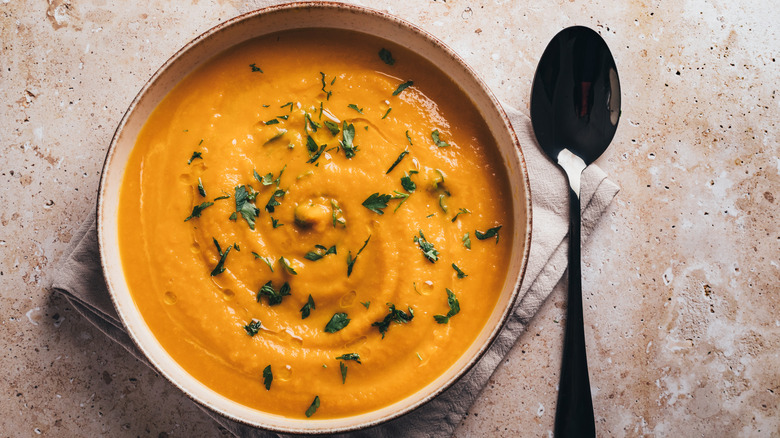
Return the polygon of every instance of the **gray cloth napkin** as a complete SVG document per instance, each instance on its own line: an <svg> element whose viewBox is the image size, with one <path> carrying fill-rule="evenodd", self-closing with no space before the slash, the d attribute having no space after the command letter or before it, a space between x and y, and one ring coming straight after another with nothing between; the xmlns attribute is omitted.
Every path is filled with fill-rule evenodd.
<svg viewBox="0 0 780 438"><path fill-rule="evenodd" d="M372 428L351 434L349 436L391 437L446 437L450 436L504 357L509 351L548 295L562 278L567 265L568 234L568 187L563 173L544 156L535 139L529 118L517 110L505 107L522 146L529 174L532 198L533 218L532 241L529 260L518 303L503 329L481 360L459 381L435 399L405 416ZM113 340L121 345L138 359L151 366L127 334L113 306L102 275L97 238L94 209L75 235L53 280L52 288L65 296L78 312ZM582 238L586 239L619 189L598 166L592 165L584 170L581 188L582 222ZM281 435L261 430L233 421L202 407L203 411L236 436L247 437L276 437Z"/></svg>

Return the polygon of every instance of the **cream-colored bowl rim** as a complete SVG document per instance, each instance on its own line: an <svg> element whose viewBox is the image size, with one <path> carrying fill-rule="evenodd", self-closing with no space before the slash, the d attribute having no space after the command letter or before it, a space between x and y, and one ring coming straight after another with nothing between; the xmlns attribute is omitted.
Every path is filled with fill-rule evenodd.
<svg viewBox="0 0 780 438"><path fill-rule="evenodd" d="M506 114L495 97L470 67L447 46L420 28L383 12L362 7L333 2L298 2L261 9L241 15L216 26L194 39L171 57L148 81L133 100L118 126L107 153L100 182L97 210L97 225L101 264L111 298L131 339L160 373L195 401L228 418L253 426L278 432L316 434L343 432L370 427L401 416L423 405L447 389L477 363L495 339L510 315L518 298L521 281L525 272L531 240L531 201L527 170L519 143ZM124 168L138 132L151 112L170 89L187 74L217 54L243 41L280 30L311 27L349 29L393 41L427 57L453 79L475 103L496 140L510 180L514 213L513 250L507 277L499 302L490 319L470 348L447 372L411 396L383 408L359 415L333 419L292 419L259 411L237 403L217 393L190 375L168 355L151 332L132 299L125 280L119 255L117 215L118 199Z"/></svg>

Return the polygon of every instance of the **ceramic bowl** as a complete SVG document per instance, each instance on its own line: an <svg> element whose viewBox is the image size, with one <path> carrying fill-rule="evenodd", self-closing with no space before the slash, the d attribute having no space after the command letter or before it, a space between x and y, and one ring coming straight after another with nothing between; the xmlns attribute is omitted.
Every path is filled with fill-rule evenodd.
<svg viewBox="0 0 780 438"><path fill-rule="evenodd" d="M115 306L131 338L159 372L195 401L226 417L257 427L275 431L312 434L350 431L370 427L400 416L419 407L440 394L468 371L482 356L496 337L510 314L518 295L528 256L531 234L531 206L527 172L518 140L500 104L474 72L450 49L431 35L417 27L385 13L356 6L326 2L307 2L271 7L244 14L221 24L202 34L172 56L152 77L134 99L120 123L112 140L103 169L99 192L97 225L102 267ZM427 58L460 86L476 105L496 141L510 180L514 214L514 235L510 236L514 248L504 286L497 304L486 325L465 354L441 376L409 397L375 411L338 419L292 419L259 411L237 403L215 392L191 376L170 357L151 332L131 297L123 272L118 244L117 208L124 169L139 132L153 110L169 91L189 73L220 52L248 40L274 32L300 28L333 28L357 31L395 42Z"/></svg>

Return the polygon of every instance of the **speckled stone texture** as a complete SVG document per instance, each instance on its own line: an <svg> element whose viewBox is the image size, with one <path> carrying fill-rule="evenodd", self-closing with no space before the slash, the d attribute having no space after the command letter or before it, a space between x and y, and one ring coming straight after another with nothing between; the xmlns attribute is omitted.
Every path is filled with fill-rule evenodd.
<svg viewBox="0 0 780 438"><path fill-rule="evenodd" d="M598 163L623 189L583 250L586 333L598 433L602 436L780 436L780 160L778 156L778 10L762 1L561 1L545 2L517 1L471 2L460 0L407 2L368 0L358 3L389 12L431 31L476 69L500 99L527 112L530 86L536 63L552 35L573 23L591 26L604 36L614 53L623 85L623 113L616 139ZM241 1L127 2L100 0L0 0L0 291L0 329L3 393L0 405L0 436L205 436L225 433L175 388L105 338L44 286L75 230L93 204L106 148L123 112L145 81L173 52L206 29L262 3ZM556 289L457 430L456 436L548 436L552 431L565 309L564 288Z"/></svg>

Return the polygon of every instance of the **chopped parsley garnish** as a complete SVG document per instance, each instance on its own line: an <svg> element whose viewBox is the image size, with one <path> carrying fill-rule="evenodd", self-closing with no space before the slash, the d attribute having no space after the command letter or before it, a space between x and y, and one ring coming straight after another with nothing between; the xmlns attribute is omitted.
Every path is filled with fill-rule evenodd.
<svg viewBox="0 0 780 438"><path fill-rule="evenodd" d="M344 151L346 157L350 158L354 157L358 149L353 143L355 135L355 129L353 124L348 124L344 120L342 126L343 136L343 140L339 142L341 146Z"/></svg>
<svg viewBox="0 0 780 438"><path fill-rule="evenodd" d="M263 123L266 125L270 125L277 124L279 123L279 120L275 118L270 120L269 120Z"/></svg>
<svg viewBox="0 0 780 438"><path fill-rule="evenodd" d="M379 52L379 57L382 61L388 65L394 65L395 61L390 51L384 48L382 48Z"/></svg>
<svg viewBox="0 0 780 438"><path fill-rule="evenodd" d="M272 273L274 272L273 268L273 264L270 258L260 256L259 254L253 251L252 253L253 255L256 259L260 259L265 262L268 266Z"/></svg>
<svg viewBox="0 0 780 438"><path fill-rule="evenodd" d="M324 151L327 145L323 144L316 153L315 152L307 162L308 163L315 163L319 158Z"/></svg>
<svg viewBox="0 0 780 438"><path fill-rule="evenodd" d="M348 317L347 313L340 312L334 314L330 320L326 325L324 331L328 333L334 333L339 331L346 327L349 324L350 320Z"/></svg>
<svg viewBox="0 0 780 438"><path fill-rule="evenodd" d="M401 184L402 186L407 192L412 193L416 190L416 185L411 179L411 175L407 173L405 173L405 174L401 179Z"/></svg>
<svg viewBox="0 0 780 438"><path fill-rule="evenodd" d="M440 324L444 324L448 323L449 319L459 313L460 309L459 303L456 296L451 290L447 288L446 290L448 298L449 312L445 315L433 315L436 322Z"/></svg>
<svg viewBox="0 0 780 438"><path fill-rule="evenodd" d="M401 161L409 152L405 150L401 152L401 153L386 172L386 174L389 174Z"/></svg>
<svg viewBox="0 0 780 438"><path fill-rule="evenodd" d="M279 201L275 198L283 198L285 194L285 190L277 189L272 194L270 198L265 207L266 211L273 213L275 207L281 205Z"/></svg>
<svg viewBox="0 0 780 438"><path fill-rule="evenodd" d="M361 364L360 357L358 353L347 353L342 355L335 358L336 360L353 361L358 362L356 363Z"/></svg>
<svg viewBox="0 0 780 438"><path fill-rule="evenodd" d="M312 120L310 116L307 111L307 113L305 113L305 119L308 124L308 125L313 132L317 132L317 130L323 126L319 124L319 123Z"/></svg>
<svg viewBox="0 0 780 438"><path fill-rule="evenodd" d="M309 294L307 302L304 305L300 310L302 317L302 319L306 319L310 316L310 312L316 308L315 303L311 295Z"/></svg>
<svg viewBox="0 0 780 438"><path fill-rule="evenodd" d="M255 230L255 218L259 216L260 210L251 202L255 200L257 194L251 186L240 185L242 186L236 186L234 195L236 212L240 213L243 218L247 221L250 229Z"/></svg>
<svg viewBox="0 0 780 438"><path fill-rule="evenodd" d="M432 263L438 260L439 252L435 249L433 244L427 241L421 230L419 230L419 237L415 235L413 239L415 243L417 243L422 251L424 256Z"/></svg>
<svg viewBox="0 0 780 438"><path fill-rule="evenodd" d="M439 197L439 205L443 212L447 214L448 210L447 206L444 202L445 196L447 195L443 194L440 194Z"/></svg>
<svg viewBox="0 0 780 438"><path fill-rule="evenodd" d="M207 196L204 188L202 182L201 178L199 176L198 180L198 184L197 188L199 193L202 197L206 197Z"/></svg>
<svg viewBox="0 0 780 438"><path fill-rule="evenodd" d="M195 151L197 152L194 152L188 161L188 165L190 165L194 159L202 159L202 154L203 153Z"/></svg>
<svg viewBox="0 0 780 438"><path fill-rule="evenodd" d="M350 276L353 269L354 263L356 262L357 258L367 245L371 237L371 235L369 235L369 236L365 241L363 245L360 249L356 254L354 258L351 256L351 252L350 250L348 256L347 261L347 271L348 277Z"/></svg>
<svg viewBox="0 0 780 438"><path fill-rule="evenodd" d="M329 248L321 245L315 245L315 250L307 252L307 254L303 257L312 261L316 261L321 259L325 256L329 254L337 254L336 250L336 246L334 245Z"/></svg>
<svg viewBox="0 0 780 438"><path fill-rule="evenodd" d="M307 418L312 416L317 410L320 406L320 400L318 396L315 396L315 397L312 403L309 408L305 411L305 414Z"/></svg>
<svg viewBox="0 0 780 438"><path fill-rule="evenodd" d="M393 96L397 96L399 94L407 88L413 85L413 81L410 80L399 85L397 89L392 93Z"/></svg>
<svg viewBox="0 0 780 438"><path fill-rule="evenodd" d="M342 378L342 383L345 384L348 368L344 362L340 362L340 370Z"/></svg>
<svg viewBox="0 0 780 438"><path fill-rule="evenodd" d="M464 247L465 247L470 250L471 248L471 241L469 235L469 233L467 233L463 236L462 240Z"/></svg>
<svg viewBox="0 0 780 438"><path fill-rule="evenodd" d="M280 227L285 225L281 223L279 223L279 221L271 216L270 218L272 222L272 225L273 229Z"/></svg>
<svg viewBox="0 0 780 438"><path fill-rule="evenodd" d="M280 107L280 108L284 108L288 106L289 106L291 113L293 110L293 102L289 102L281 106Z"/></svg>
<svg viewBox="0 0 780 438"><path fill-rule="evenodd" d="M214 204L213 202L205 202L198 205L194 206L191 214L184 221L184 222L188 221L193 218L199 218L203 210L204 210Z"/></svg>
<svg viewBox="0 0 780 438"><path fill-rule="evenodd" d="M280 257L279 259L279 263L284 267L287 272L293 275L297 275L297 273L292 266L291 266L289 261L284 257Z"/></svg>
<svg viewBox="0 0 780 438"><path fill-rule="evenodd" d="M258 67L257 67L255 63L249 65L251 69L252 72L256 72L265 73Z"/></svg>
<svg viewBox="0 0 780 438"><path fill-rule="evenodd" d="M306 142L308 153L309 151L310 156L318 150L318 146L313 138L309 135L307 135L307 144Z"/></svg>
<svg viewBox="0 0 780 438"><path fill-rule="evenodd" d="M363 206L376 213L382 215L385 213L381 210L387 207L387 204L391 198L391 195L385 194L374 193L367 198L362 204Z"/></svg>
<svg viewBox="0 0 780 438"><path fill-rule="evenodd" d="M414 315L412 308L408 306L408 315L401 310L397 310L394 304L388 303L387 304L389 308L389 312L382 321L374 322L371 327L376 326L381 334L383 339L391 323L394 322L401 324L405 324L413 319Z"/></svg>
<svg viewBox="0 0 780 438"><path fill-rule="evenodd" d="M329 99L332 94L332 91L326 91L325 88L326 87L325 74L322 72L320 72L321 78L322 86L321 90L325 93L326 93L326 100L330 100ZM335 81L335 76L333 82L331 82L331 86Z"/></svg>
<svg viewBox="0 0 780 438"><path fill-rule="evenodd" d="M455 222L456 219L462 214L468 214L472 213L467 209L465 208L461 208L457 214L452 218L451 222Z"/></svg>
<svg viewBox="0 0 780 438"><path fill-rule="evenodd" d="M218 253L220 257L220 259L215 267L212 271L210 275L213 276L220 274L225 271L224 264L228 254L232 248L232 246L228 246L226 250L223 253L218 242L215 238L212 238L215 245Z"/></svg>
<svg viewBox="0 0 780 438"><path fill-rule="evenodd" d="M395 213L405 201L409 198L410 194L406 193L403 193L396 190L393 191L392 199L402 199L400 203L398 204L394 210Z"/></svg>
<svg viewBox="0 0 780 438"><path fill-rule="evenodd" d="M432 139L435 145L440 148L445 147L449 147L450 145L446 142L440 139L440 134L438 130L434 130L431 134Z"/></svg>
<svg viewBox="0 0 780 438"><path fill-rule="evenodd" d="M230 197L231 196L223 191L223 195L218 197L214 198L214 202L215 201L226 199L229 199Z"/></svg>
<svg viewBox="0 0 780 438"><path fill-rule="evenodd" d="M284 296L289 296L291 291L289 283L285 282L277 292L273 286L272 281L268 281L266 284L261 287L256 296L257 302L260 302L262 297L264 296L268 298L268 304L271 306L281 304Z"/></svg>
<svg viewBox="0 0 780 438"><path fill-rule="evenodd" d="M480 240L484 240L492 237L496 237L496 245L499 240L499 231L503 226L497 226L487 230L483 233L478 230L475 230L475 237Z"/></svg>
<svg viewBox="0 0 780 438"><path fill-rule="evenodd" d="M343 217L343 213L342 209L338 206L337 202L331 199L332 215L332 221L334 229L338 225L346 227L346 222Z"/></svg>
<svg viewBox="0 0 780 438"><path fill-rule="evenodd" d="M457 276L460 280L461 279L467 276L455 263L452 263L452 264L453 269L457 272Z"/></svg>
<svg viewBox="0 0 780 438"><path fill-rule="evenodd" d="M340 131L339 126L337 123L327 120L323 122L326 128L330 131L333 136L336 136Z"/></svg>
<svg viewBox="0 0 780 438"><path fill-rule="evenodd" d="M349 104L348 107L356 111L360 114L363 114L363 109L358 107L356 104Z"/></svg>
<svg viewBox="0 0 780 438"><path fill-rule="evenodd" d="M406 130L405 134L408 142L409 142L410 145L413 145L412 140L409 134L409 130Z"/></svg>
<svg viewBox="0 0 780 438"><path fill-rule="evenodd" d="M246 325L244 327L245 330L248 335L254 337L259 331L261 327L261 322L258 320L254 319L251 321Z"/></svg>
<svg viewBox="0 0 780 438"><path fill-rule="evenodd" d="M267 144L272 142L280 138L286 134L288 130L284 129L279 129L277 133L267 140L264 144Z"/></svg>
<svg viewBox="0 0 780 438"><path fill-rule="evenodd" d="M277 119L288 120L289 116L290 115L281 115L276 117Z"/></svg>
<svg viewBox="0 0 780 438"><path fill-rule="evenodd" d="M370 301L365 301L367 302L361 302L362 305L367 309L369 309L370 303Z"/></svg>
<svg viewBox="0 0 780 438"><path fill-rule="evenodd" d="M390 107L386 112L381 118L381 119L385 119L388 116L392 109L392 107Z"/></svg>
<svg viewBox="0 0 780 438"><path fill-rule="evenodd" d="M271 385L273 380L273 376L271 368L271 365L269 365L263 369L263 383L267 390L270 390Z"/></svg>
<svg viewBox="0 0 780 438"><path fill-rule="evenodd" d="M233 247L236 251L240 251L240 248L238 244L234 242Z"/></svg>

